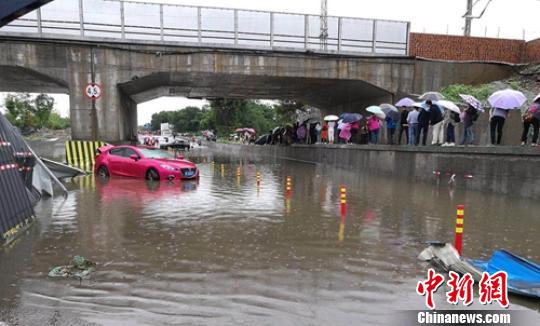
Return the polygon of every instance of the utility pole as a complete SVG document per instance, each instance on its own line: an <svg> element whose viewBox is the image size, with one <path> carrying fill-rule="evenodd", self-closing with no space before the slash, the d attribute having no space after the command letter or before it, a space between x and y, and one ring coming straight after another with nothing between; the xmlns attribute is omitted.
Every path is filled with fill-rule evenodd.
<svg viewBox="0 0 540 326"><path fill-rule="evenodd" d="M471 25L473 17L472 18L473 0L467 0L467 10L465 15L465 19L464 36L470 36L471 34Z"/></svg>
<svg viewBox="0 0 540 326"><path fill-rule="evenodd" d="M327 20L328 15L327 10L327 0L321 0L321 6L320 27L320 41L321 49L323 50L327 50L328 40L328 18Z"/></svg>

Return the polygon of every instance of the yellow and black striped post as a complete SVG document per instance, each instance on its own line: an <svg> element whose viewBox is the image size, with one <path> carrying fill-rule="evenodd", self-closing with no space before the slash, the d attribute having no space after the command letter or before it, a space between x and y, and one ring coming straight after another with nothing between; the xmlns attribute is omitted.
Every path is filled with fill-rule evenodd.
<svg viewBox="0 0 540 326"><path fill-rule="evenodd" d="M346 215L347 209L347 194L346 187L342 185L341 187L340 185L340 202L341 214L342 216Z"/></svg>
<svg viewBox="0 0 540 326"><path fill-rule="evenodd" d="M224 164L221 164L220 166L221 174L222 179L224 176L225 170L224 168Z"/></svg>
<svg viewBox="0 0 540 326"><path fill-rule="evenodd" d="M462 238L464 222L464 205L457 205L456 223L455 232L455 245L454 245L456 249L461 256L462 252Z"/></svg>
<svg viewBox="0 0 540 326"><path fill-rule="evenodd" d="M256 184L258 188L260 186L261 176L260 172L258 170L256 173Z"/></svg>
<svg viewBox="0 0 540 326"><path fill-rule="evenodd" d="M65 145L66 155L66 160L69 165L79 168L86 171L91 171L95 163L95 159L97 152L98 148L105 145L107 143L100 141L83 141L73 140L71 141L66 141Z"/></svg>

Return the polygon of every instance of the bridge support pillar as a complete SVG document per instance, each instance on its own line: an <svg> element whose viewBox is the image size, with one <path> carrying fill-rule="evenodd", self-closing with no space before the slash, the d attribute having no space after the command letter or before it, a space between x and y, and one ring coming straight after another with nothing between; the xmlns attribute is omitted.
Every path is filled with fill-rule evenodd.
<svg viewBox="0 0 540 326"><path fill-rule="evenodd" d="M108 51L96 51L93 63L91 59L92 51L88 48L84 48L76 55L72 55L71 71L70 78L70 107L73 139L89 140L93 138L93 130L96 130L97 139L109 142L116 143L136 138L137 118L137 104L116 85L125 80L129 77L114 65L115 58L108 55ZM95 107L97 119L92 119L92 100L85 95L84 88L93 80L101 86L102 92L101 97L95 100Z"/></svg>

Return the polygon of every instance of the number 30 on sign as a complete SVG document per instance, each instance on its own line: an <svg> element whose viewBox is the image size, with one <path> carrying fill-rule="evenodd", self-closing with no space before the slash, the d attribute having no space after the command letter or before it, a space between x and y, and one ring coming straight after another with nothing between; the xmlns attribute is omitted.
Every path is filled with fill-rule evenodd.
<svg viewBox="0 0 540 326"><path fill-rule="evenodd" d="M98 99L102 94L102 90L100 85L95 83L89 83L85 88L85 94L88 98L93 99Z"/></svg>

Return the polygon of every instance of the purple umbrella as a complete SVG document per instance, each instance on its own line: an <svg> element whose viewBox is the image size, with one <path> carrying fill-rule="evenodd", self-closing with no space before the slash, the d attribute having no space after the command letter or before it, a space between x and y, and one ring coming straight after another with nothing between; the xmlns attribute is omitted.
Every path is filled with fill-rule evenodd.
<svg viewBox="0 0 540 326"><path fill-rule="evenodd" d="M483 111L481 102L473 96L471 95L463 94L459 94L459 95L466 103L470 105L474 108L478 110Z"/></svg>
<svg viewBox="0 0 540 326"><path fill-rule="evenodd" d="M488 102L490 103L492 107L496 108L505 109L516 109L522 106L526 101L526 97L521 92L510 89L506 89L504 90L498 91L494 93L488 98Z"/></svg>
<svg viewBox="0 0 540 326"><path fill-rule="evenodd" d="M394 105L397 107L411 107L414 105L415 101L407 97L401 99Z"/></svg>

